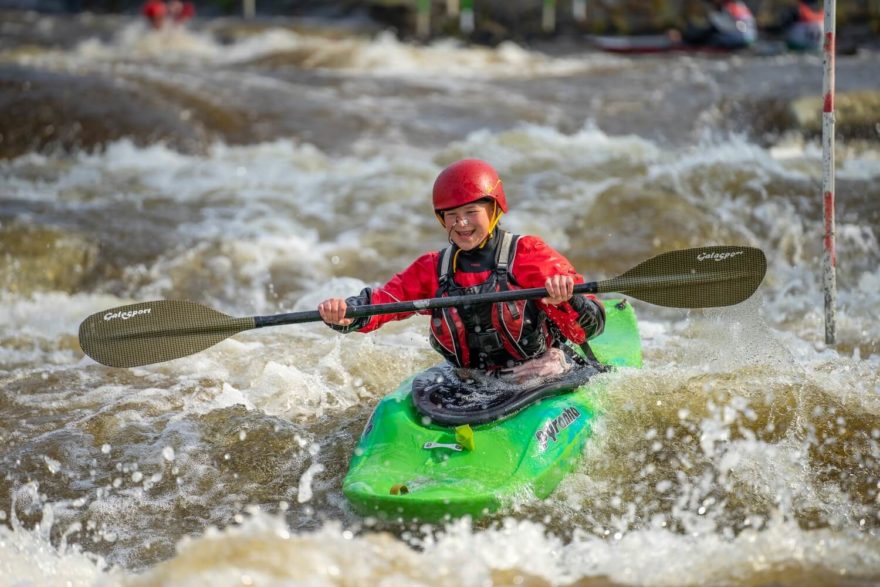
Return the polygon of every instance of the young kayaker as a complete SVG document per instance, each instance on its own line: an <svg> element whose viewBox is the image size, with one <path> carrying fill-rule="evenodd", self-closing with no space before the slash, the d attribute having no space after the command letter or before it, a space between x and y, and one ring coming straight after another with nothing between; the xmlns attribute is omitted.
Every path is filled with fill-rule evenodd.
<svg viewBox="0 0 880 587"><path fill-rule="evenodd" d="M497 226L508 207L502 183L496 171L486 161L467 159L452 164L440 173L433 186L433 206L436 217L447 234L450 245L443 250L425 253L381 287L363 289L357 297L327 299L319 304L318 311L326 323L339 332L370 332L393 320L405 319L415 312L380 315L350 319L345 316L348 307L516 289L545 287L549 295L543 299L428 310L420 313L431 314L430 339L433 348L457 368L484 372L518 383L563 374L573 366L574 359L563 343L566 339L585 346L586 340L601 333L604 327L604 307L593 296L573 295L573 286L584 281L565 257L536 236L510 234Z"/></svg>

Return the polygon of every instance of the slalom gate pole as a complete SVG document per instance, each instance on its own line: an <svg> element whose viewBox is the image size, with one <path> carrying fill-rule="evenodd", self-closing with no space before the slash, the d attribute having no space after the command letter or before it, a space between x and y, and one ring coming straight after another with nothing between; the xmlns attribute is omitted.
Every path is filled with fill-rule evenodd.
<svg viewBox="0 0 880 587"><path fill-rule="evenodd" d="M837 296L836 273L837 260L835 246L835 115L834 96L835 92L836 0L824 0L823 85L822 138L823 154L823 175L822 179L824 224L823 253L823 277L825 324L825 344L836 345L836 302Z"/></svg>

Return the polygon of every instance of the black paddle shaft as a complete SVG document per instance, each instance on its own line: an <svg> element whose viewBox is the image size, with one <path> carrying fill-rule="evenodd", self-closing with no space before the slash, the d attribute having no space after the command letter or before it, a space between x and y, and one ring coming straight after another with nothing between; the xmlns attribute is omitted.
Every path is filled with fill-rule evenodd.
<svg viewBox="0 0 880 587"><path fill-rule="evenodd" d="M415 312L452 307L464 307L475 304L487 304L547 297L548 293L545 288L532 288L440 298L359 306L349 306L346 311L346 318L355 318L386 314ZM321 315L316 310L255 317L255 328L280 325L322 321ZM575 285L575 293L597 293L597 282Z"/></svg>
<svg viewBox="0 0 880 587"><path fill-rule="evenodd" d="M573 293L581 294L619 293L665 307L700 308L725 306L741 302L752 294L763 279L766 269L766 260L763 252L755 248L731 246L717 246L667 252L645 261L621 275L607 280L576 285ZM416 312L443 308L543 298L548 295L546 288L531 288L411 301L348 307L345 318L356 318L382 314ZM321 321L318 311L300 312L254 317L256 327Z"/></svg>

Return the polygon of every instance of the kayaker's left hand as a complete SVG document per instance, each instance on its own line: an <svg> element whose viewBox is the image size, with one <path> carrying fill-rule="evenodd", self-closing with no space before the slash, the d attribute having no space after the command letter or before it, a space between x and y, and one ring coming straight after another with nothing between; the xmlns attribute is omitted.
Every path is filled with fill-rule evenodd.
<svg viewBox="0 0 880 587"><path fill-rule="evenodd" d="M329 324L339 326L348 326L354 321L349 318L345 318L347 307L346 300L341 298L331 298L321 302L318 307L318 311L322 319Z"/></svg>
<svg viewBox="0 0 880 587"><path fill-rule="evenodd" d="M569 275L557 275L546 278L545 287L548 292L548 296L542 299L544 303L555 306L570 299L574 292L574 278Z"/></svg>

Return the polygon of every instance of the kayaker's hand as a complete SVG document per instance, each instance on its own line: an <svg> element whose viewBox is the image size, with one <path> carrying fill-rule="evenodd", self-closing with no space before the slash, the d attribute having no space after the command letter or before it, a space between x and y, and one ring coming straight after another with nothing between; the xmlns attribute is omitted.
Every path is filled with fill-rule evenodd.
<svg viewBox="0 0 880 587"><path fill-rule="evenodd" d="M318 306L318 311L322 319L329 324L340 326L348 326L354 321L345 317L347 306L345 299L339 298L331 298L321 302Z"/></svg>
<svg viewBox="0 0 880 587"><path fill-rule="evenodd" d="M548 292L548 296L542 299L544 303L555 306L570 299L574 292L574 278L569 275L556 275L548 278L545 283L545 287Z"/></svg>

